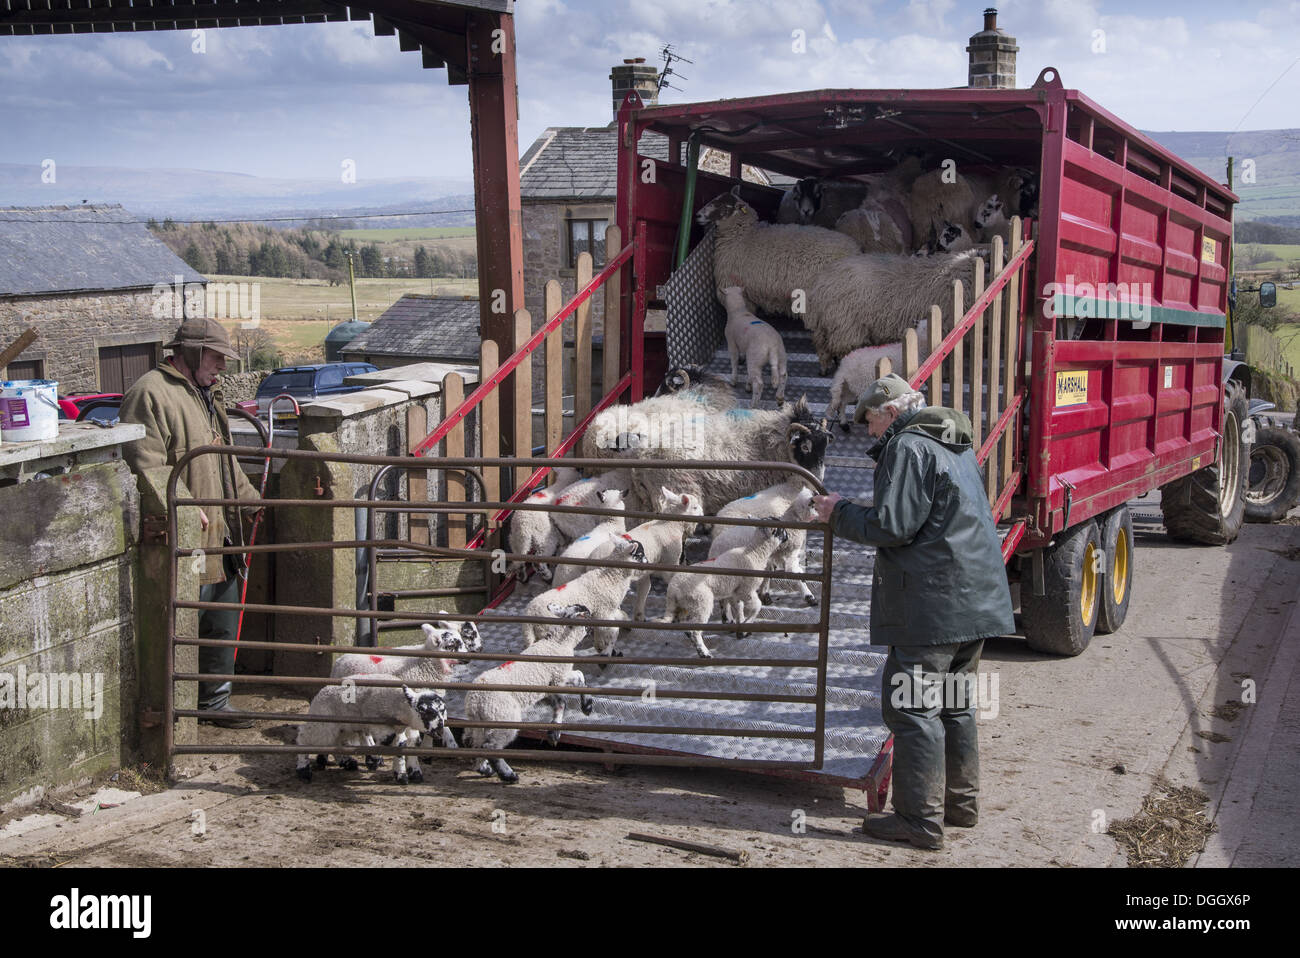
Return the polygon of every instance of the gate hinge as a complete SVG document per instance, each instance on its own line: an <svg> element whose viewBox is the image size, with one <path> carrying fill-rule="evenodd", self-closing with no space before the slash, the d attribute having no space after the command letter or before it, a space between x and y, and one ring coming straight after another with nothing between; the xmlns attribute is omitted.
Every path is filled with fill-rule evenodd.
<svg viewBox="0 0 1300 958"><path fill-rule="evenodd" d="M145 515L142 520L142 537L144 541L168 544L168 517L164 515Z"/></svg>

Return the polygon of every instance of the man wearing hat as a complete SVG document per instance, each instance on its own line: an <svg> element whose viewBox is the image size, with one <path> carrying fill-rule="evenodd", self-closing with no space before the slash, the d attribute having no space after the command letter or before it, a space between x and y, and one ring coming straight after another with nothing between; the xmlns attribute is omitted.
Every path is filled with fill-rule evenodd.
<svg viewBox="0 0 1300 958"><path fill-rule="evenodd" d="M958 410L926 406L923 396L894 374L873 382L859 399L855 415L879 441L868 453L875 461L873 505L863 506L833 494L813 499L821 521L830 520L835 534L876 547L870 618L872 644L891 647L882 676L882 713L894 737L892 782L894 814L872 813L863 822L866 835L930 849L943 847L943 826L973 827L977 822L978 762L974 688L984 638L1014 633L1013 611L997 533L973 448L969 417Z"/></svg>
<svg viewBox="0 0 1300 958"><path fill-rule="evenodd" d="M213 387L228 358L239 358L223 326L214 319L186 318L165 348L174 351L168 359L136 381L124 395L119 419L145 426L145 437L123 448L124 461L137 473L149 468L172 466L190 450L205 445L232 445L220 389ZM232 456L200 456L188 462L179 475L191 497L259 500L259 495ZM199 602L238 603L244 566L243 556L196 555L201 564ZM244 537L238 507L217 508L199 508L202 552L228 545L243 545ZM198 709L215 714L200 720L226 728L249 728L253 722L219 715L230 710L231 681L200 683ZM239 609L199 611L199 637L234 640L237 636ZM233 675L234 648L199 647L199 670L205 673ZM241 507L250 519L259 507Z"/></svg>

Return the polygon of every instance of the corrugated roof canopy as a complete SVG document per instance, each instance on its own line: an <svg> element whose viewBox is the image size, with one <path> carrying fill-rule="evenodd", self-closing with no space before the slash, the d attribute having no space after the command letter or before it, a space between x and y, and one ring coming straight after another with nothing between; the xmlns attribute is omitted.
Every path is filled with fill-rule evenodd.
<svg viewBox="0 0 1300 958"><path fill-rule="evenodd" d="M141 0L82 0L81 4L46 0L0 0L0 36L184 30L224 27L373 20L376 36L397 36L401 51L421 50L424 68L447 68L449 84L467 84L467 18L477 10L501 14L513 14L513 0L364 0L358 3L329 2L325 0Z"/></svg>
<svg viewBox="0 0 1300 958"><path fill-rule="evenodd" d="M207 282L119 205L86 207L0 208L0 296L149 288L157 284L173 284L179 275L186 284Z"/></svg>

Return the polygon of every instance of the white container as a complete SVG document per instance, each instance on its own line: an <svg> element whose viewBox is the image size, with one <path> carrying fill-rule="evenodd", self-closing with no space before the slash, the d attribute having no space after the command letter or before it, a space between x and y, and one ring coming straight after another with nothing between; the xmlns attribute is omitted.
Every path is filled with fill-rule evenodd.
<svg viewBox="0 0 1300 958"><path fill-rule="evenodd" d="M58 421L57 382L45 380L0 381L0 435L4 442L42 441L56 438L58 434Z"/></svg>

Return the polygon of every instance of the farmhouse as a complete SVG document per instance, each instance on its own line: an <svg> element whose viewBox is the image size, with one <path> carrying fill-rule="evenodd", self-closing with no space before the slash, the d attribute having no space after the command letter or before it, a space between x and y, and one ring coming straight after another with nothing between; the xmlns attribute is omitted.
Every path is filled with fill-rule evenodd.
<svg viewBox="0 0 1300 958"><path fill-rule="evenodd" d="M478 366L481 340L479 305L477 297L443 297L409 293L404 295L378 318L341 349L343 361L370 362L382 369L420 362L436 362Z"/></svg>
<svg viewBox="0 0 1300 958"><path fill-rule="evenodd" d="M2 372L6 379L57 379L60 392L122 392L161 359L161 348L179 324L181 304L171 294L176 285L206 284L206 280L151 235L143 223L119 205L89 205L77 207L0 208L0 342L10 343L30 326L40 337Z"/></svg>

